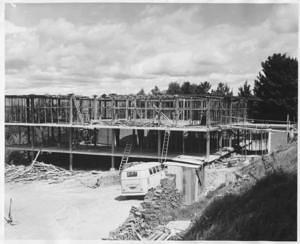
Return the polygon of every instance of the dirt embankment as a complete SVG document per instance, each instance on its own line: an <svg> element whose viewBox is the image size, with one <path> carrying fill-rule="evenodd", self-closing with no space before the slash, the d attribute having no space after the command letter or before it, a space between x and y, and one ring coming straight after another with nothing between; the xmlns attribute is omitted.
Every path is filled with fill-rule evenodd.
<svg viewBox="0 0 300 244"><path fill-rule="evenodd" d="M182 235L184 240L246 240L251 241L258 240L281 241L295 241L297 237L297 143L294 142L286 147L278 150L270 155L267 155L260 159L255 160L248 165L240 169L236 174L236 179L212 194L211 199L204 209L196 208L200 213L194 218L193 223Z"/></svg>

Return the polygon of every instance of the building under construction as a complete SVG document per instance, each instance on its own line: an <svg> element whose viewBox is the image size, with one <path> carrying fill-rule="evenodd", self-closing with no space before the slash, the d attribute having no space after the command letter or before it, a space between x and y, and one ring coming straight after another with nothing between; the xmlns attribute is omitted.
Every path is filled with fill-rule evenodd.
<svg viewBox="0 0 300 244"><path fill-rule="evenodd" d="M9 95L5 97L6 148L31 152L37 151L69 154L69 166L72 171L73 154L77 154L107 156L111 156L111 168L115 168L131 159L138 158L153 160L171 160L180 155L185 155L199 157L206 161L210 161L210 157L223 148L237 146L243 148L243 145L248 151L266 152L270 147L269 132L265 129L252 127L247 118L247 102L244 98L233 97L192 96L172 95L149 96L145 95L129 96L119 95L95 97L76 96L72 94L66 96L40 95Z"/></svg>

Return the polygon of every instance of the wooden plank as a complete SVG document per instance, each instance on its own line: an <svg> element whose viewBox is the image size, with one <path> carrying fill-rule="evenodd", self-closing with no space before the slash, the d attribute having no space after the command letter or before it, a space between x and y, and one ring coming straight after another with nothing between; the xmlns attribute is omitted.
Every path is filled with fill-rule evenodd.
<svg viewBox="0 0 300 244"><path fill-rule="evenodd" d="M69 170L72 171L73 169L73 161L72 146L72 136L73 128L69 128L69 140L68 138L69 142Z"/></svg>
<svg viewBox="0 0 300 244"><path fill-rule="evenodd" d="M113 125L90 124L83 125L77 124L57 123L27 123L9 122L5 122L5 126L27 126L34 127L38 126L45 127L50 127L71 128L79 128L90 129L99 128L113 129L111 128L120 129L124 129L128 130L131 129L152 130L165 131L163 130L178 131L191 131L199 132L216 131L220 129L219 127L209 127L209 128L205 126L161 126L157 127L153 126L135 126Z"/></svg>

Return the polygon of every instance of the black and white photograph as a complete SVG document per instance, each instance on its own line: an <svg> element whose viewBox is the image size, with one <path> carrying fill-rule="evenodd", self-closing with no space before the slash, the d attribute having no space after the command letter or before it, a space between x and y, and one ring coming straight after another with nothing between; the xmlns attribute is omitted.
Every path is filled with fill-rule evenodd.
<svg viewBox="0 0 300 244"><path fill-rule="evenodd" d="M286 241L295 242L299 239L297 226L298 158L298 77L299 1L237 1L233 2L121 1L3 1L3 88L1 110L3 116L1 138L3 142L1 153L3 169L3 241L47 240L52 243L63 239L67 243L78 240L113 241L241 241Z"/></svg>

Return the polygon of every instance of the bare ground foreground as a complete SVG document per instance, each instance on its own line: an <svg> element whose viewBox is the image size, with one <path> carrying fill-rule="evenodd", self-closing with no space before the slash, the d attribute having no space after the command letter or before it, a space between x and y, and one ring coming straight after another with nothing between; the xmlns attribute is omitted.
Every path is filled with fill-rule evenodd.
<svg viewBox="0 0 300 244"><path fill-rule="evenodd" d="M46 181L33 181L29 183L6 183L5 188L5 216L8 216L9 202L12 197L12 217L15 225L5 224L5 238L10 239L100 239L108 236L109 232L116 228L128 217L128 213L132 205L136 205L142 200L136 199L117 200L120 193L120 185L105 186L93 189L88 187L78 180L76 176L72 176L69 180L55 184L50 184ZM89 175L93 178L93 175Z"/></svg>

